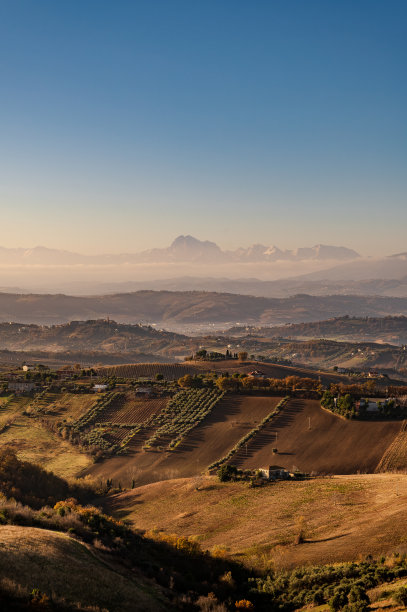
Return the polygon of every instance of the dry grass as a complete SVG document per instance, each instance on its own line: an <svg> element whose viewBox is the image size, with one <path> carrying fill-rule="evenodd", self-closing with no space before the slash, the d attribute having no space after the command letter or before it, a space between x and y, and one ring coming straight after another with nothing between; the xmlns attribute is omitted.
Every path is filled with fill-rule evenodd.
<svg viewBox="0 0 407 612"><path fill-rule="evenodd" d="M54 416L58 421L65 419L69 422L77 420L95 404L98 398L97 394L80 394L64 393L62 394L55 394L45 398L49 405L49 409L52 410L52 414L47 414L47 418L52 419Z"/></svg>
<svg viewBox="0 0 407 612"><path fill-rule="evenodd" d="M121 575L101 561L82 544L61 534L46 530L26 527L0 526L0 544L2 552L0 559L0 572L3 580L13 581L21 592L31 592L34 587L49 596L54 595L71 603L79 602L88 606L98 606L111 612L152 611L164 610L152 588L130 577Z"/></svg>
<svg viewBox="0 0 407 612"><path fill-rule="evenodd" d="M19 415L10 427L0 435L0 448L4 446L10 446L16 451L19 459L36 463L62 477L68 478L74 476L91 464L91 459L75 447L44 428L32 418Z"/></svg>
<svg viewBox="0 0 407 612"><path fill-rule="evenodd" d="M215 477L206 478L197 489L194 479L181 479L150 484L108 499L109 510L129 519L136 528L147 529L157 528L168 533L197 537L204 548L222 547L234 557L261 568L275 567L286 568L304 564L314 564L359 559L369 554L376 555L407 549L405 506L407 502L407 476L403 474L379 474L346 476L293 482L281 482L260 488L249 488L245 483L219 483ZM296 546L294 542L300 525L305 534L305 542Z"/></svg>

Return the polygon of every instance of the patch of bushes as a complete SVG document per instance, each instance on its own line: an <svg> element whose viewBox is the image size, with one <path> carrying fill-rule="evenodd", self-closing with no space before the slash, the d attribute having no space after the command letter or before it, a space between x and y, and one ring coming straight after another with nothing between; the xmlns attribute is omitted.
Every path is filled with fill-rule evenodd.
<svg viewBox="0 0 407 612"><path fill-rule="evenodd" d="M72 484L39 466L18 459L14 450L10 448L5 448L0 451L0 492L6 497L38 509L45 505L53 505L62 498L73 496L83 500L88 499L94 494L93 488L85 481Z"/></svg>

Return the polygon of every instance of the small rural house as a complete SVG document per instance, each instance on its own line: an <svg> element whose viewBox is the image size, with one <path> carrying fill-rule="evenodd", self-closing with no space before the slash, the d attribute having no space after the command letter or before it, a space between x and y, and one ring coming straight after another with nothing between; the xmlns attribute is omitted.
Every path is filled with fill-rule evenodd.
<svg viewBox="0 0 407 612"><path fill-rule="evenodd" d="M381 406L386 406L390 400L387 398L383 400L378 400L364 399L362 398L357 405L358 408L366 411L372 413L379 412L379 404L383 405Z"/></svg>
<svg viewBox="0 0 407 612"><path fill-rule="evenodd" d="M260 468L259 471L262 477L268 480L288 479L290 477L290 473L284 468L280 466L273 465L266 468Z"/></svg>
<svg viewBox="0 0 407 612"><path fill-rule="evenodd" d="M108 389L108 385L106 384L95 384L93 388L95 392L103 392L107 390Z"/></svg>
<svg viewBox="0 0 407 612"><path fill-rule="evenodd" d="M266 375L262 372L258 370L252 370L254 371L249 372L248 377L258 379L265 379L266 377Z"/></svg>

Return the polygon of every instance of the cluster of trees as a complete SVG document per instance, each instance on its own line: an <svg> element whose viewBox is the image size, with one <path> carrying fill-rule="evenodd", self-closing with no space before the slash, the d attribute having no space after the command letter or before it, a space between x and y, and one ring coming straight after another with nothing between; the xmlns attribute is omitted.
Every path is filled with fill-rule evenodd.
<svg viewBox="0 0 407 612"><path fill-rule="evenodd" d="M257 591L271 596L276 609L291 610L299 609L305 606L328 604L332 611L345 610L349 612L363 612L369 609L369 598L367 592L371 588L407 575L407 562L405 556L395 554L391 560L391 564L386 562L385 558L357 563L348 563L332 566L319 566L298 568L289 572L283 572L262 578L254 579ZM395 600L401 603L406 593L401 589L395 593Z"/></svg>
<svg viewBox="0 0 407 612"><path fill-rule="evenodd" d="M346 418L372 419L383 418L405 418L407 414L407 407L401 406L392 399L377 402L377 410L368 412L368 407L369 401L362 398L357 403L353 396L348 393L336 396L329 390L324 393L321 400L321 405L327 409Z"/></svg>
<svg viewBox="0 0 407 612"><path fill-rule="evenodd" d="M216 379L216 384L222 391L243 392L257 389L261 389L275 393L283 393L299 391L298 390L316 393L322 393L322 386L319 380L306 377L290 376L280 379L273 378L248 376L247 374L234 374L230 377L227 373Z"/></svg>
<svg viewBox="0 0 407 612"><path fill-rule="evenodd" d="M344 384L342 383L331 383L329 387L330 392L334 395L340 395L351 394L354 398L368 397L372 397L377 395L380 391L376 387L374 380L370 380L363 383Z"/></svg>
<svg viewBox="0 0 407 612"><path fill-rule="evenodd" d="M154 445L156 445L160 438L171 439L168 443L168 448L172 449L177 446L188 431L200 423L202 419L209 414L223 395L218 389L190 389L181 391L174 396L168 403L166 407L158 414L153 416L148 422L149 427L156 426L157 428L154 434L145 443L144 447L149 448Z"/></svg>
<svg viewBox="0 0 407 612"><path fill-rule="evenodd" d="M394 399L386 400L377 402L377 412L367 412L368 400L364 401L362 398L360 401L358 413L359 417L363 419L370 418L390 418L388 419L406 418L407 412L407 407L399 405Z"/></svg>
<svg viewBox="0 0 407 612"><path fill-rule="evenodd" d="M207 351L206 349L202 349L198 351L192 356L186 360L218 361L234 359L235 360L246 361L248 358L248 353L245 351L241 351L237 353L233 353L227 349L225 353L218 352L214 351Z"/></svg>
<svg viewBox="0 0 407 612"><path fill-rule="evenodd" d="M356 409L355 400L349 393L336 397L329 391L325 391L321 399L321 405L332 412L350 419L355 418L357 413Z"/></svg>

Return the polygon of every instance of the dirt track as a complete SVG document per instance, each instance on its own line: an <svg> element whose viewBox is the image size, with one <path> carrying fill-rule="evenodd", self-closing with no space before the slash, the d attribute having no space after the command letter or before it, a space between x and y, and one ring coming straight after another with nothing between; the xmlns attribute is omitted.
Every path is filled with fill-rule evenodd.
<svg viewBox="0 0 407 612"><path fill-rule="evenodd" d="M290 470L296 468L309 473L336 474L373 473L386 450L400 431L402 421L349 421L320 408L319 401L292 399L279 416L273 419L248 445L246 454L246 447L233 457L233 463L241 468L258 468L273 464L277 464ZM273 447L278 448L278 455L272 452Z"/></svg>

